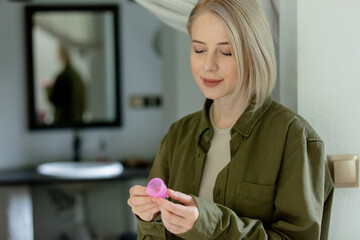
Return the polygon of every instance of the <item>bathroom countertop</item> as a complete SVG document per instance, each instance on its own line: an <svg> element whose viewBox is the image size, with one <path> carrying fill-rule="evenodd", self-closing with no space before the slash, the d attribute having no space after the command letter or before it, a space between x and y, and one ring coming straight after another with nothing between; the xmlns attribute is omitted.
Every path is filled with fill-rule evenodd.
<svg viewBox="0 0 360 240"><path fill-rule="evenodd" d="M150 168L135 169L125 168L123 172L117 176L106 178L65 178L53 177L39 174L35 169L24 169L4 170L0 170L0 186L28 185L39 185L59 183L68 183L93 182L114 181L118 181L131 179L138 178L147 178L150 171Z"/></svg>

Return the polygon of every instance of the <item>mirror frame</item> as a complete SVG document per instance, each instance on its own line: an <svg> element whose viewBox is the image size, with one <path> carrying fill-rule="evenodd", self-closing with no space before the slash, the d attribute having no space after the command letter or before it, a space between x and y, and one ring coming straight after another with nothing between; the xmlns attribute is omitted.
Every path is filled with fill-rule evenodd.
<svg viewBox="0 0 360 240"><path fill-rule="evenodd" d="M24 19L25 21L25 38L26 42L25 44L27 76L27 98L26 96L28 111L28 127L30 131L38 130L61 129L78 129L89 128L112 127L118 127L122 125L121 112L120 89L120 83L121 79L120 76L121 68L119 60L119 57L121 53L120 45L119 12L120 6L113 4L102 4L100 5L26 5L24 8L25 15ZM33 15L38 12L51 12L54 11L62 11L66 12L73 11L89 11L97 13L104 11L110 11L113 16L114 54L114 68L115 84L114 82L115 89L114 98L115 103L114 105L116 109L114 109L115 116L114 120L108 121L93 121L88 123L80 122L82 123L60 124L39 124L37 121L37 117L35 105L34 70L34 63L33 59L34 55L32 30L34 25L33 19Z"/></svg>

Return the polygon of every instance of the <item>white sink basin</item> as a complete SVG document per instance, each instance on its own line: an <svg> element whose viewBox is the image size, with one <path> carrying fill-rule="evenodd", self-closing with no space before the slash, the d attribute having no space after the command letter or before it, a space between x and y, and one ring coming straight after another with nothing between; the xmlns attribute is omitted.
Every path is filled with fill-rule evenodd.
<svg viewBox="0 0 360 240"><path fill-rule="evenodd" d="M115 162L108 162L104 163L96 162L55 162L53 163L47 163L41 164L37 167L37 171L41 174L51 176L65 178L74 178L78 179L85 178L107 178L116 176L120 175L123 171L123 167L121 163Z"/></svg>

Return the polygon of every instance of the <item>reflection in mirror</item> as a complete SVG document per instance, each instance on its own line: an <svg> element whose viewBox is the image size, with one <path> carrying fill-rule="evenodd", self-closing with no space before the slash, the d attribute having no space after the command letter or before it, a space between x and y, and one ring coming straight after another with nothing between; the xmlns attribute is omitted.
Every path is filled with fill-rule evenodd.
<svg viewBox="0 0 360 240"><path fill-rule="evenodd" d="M28 85L30 129L76 127L113 126L120 125L119 78L118 49L119 45L117 23L118 6L27 6L26 10L28 75L29 87Z"/></svg>

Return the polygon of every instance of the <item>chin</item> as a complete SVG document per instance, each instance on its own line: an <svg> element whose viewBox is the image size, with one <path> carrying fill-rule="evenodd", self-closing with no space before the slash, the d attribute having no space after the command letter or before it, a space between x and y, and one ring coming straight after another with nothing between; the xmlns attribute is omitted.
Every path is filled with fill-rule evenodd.
<svg viewBox="0 0 360 240"><path fill-rule="evenodd" d="M204 96L208 99L214 100L218 99L218 96L216 96L209 94L204 94Z"/></svg>
<svg viewBox="0 0 360 240"><path fill-rule="evenodd" d="M208 99L214 99L218 96L217 95L215 92L211 91L204 86L203 86L201 87L200 88L200 89L204 96Z"/></svg>

